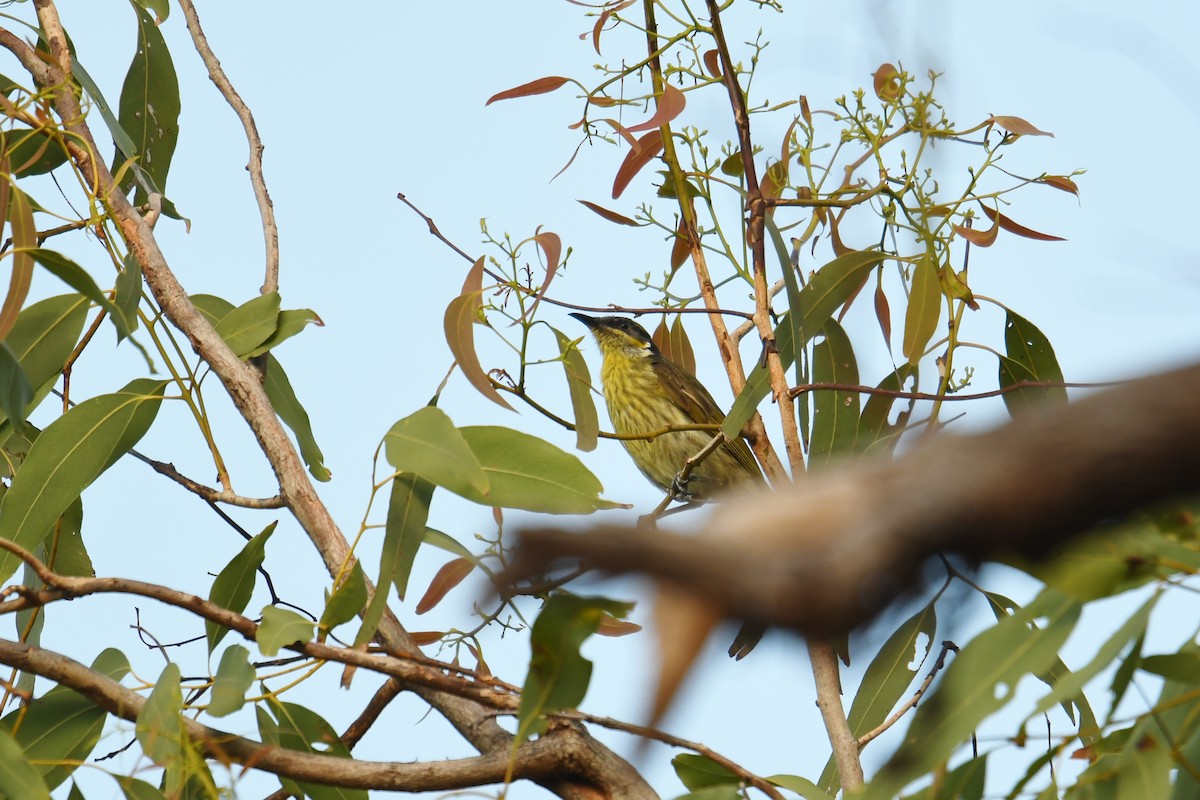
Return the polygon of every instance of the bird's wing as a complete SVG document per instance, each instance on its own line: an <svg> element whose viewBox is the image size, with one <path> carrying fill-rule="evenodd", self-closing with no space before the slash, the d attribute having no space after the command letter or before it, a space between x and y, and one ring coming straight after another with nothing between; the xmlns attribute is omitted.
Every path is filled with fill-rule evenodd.
<svg viewBox="0 0 1200 800"><path fill-rule="evenodd" d="M706 389L695 378L673 362L663 357L659 357L654 365L654 371L660 386L676 407L682 410L693 423L702 424L720 424L724 418L724 414Z"/></svg>
<svg viewBox="0 0 1200 800"><path fill-rule="evenodd" d="M721 424L726 417L705 387L680 367L664 357L655 365L655 372L660 385L676 406L685 412L692 422L699 424ZM762 474L753 455L744 441L739 438L726 440L723 446L759 483L763 482Z"/></svg>

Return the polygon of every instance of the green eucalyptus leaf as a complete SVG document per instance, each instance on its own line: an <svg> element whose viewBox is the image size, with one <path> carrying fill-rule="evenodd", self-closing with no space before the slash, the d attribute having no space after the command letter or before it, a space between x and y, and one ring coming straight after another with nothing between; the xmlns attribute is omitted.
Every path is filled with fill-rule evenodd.
<svg viewBox="0 0 1200 800"><path fill-rule="evenodd" d="M214 580L208 599L213 603L241 615L249 602L256 582L256 574L265 557L265 546L276 528L277 522L271 522L261 533L249 540L239 552L220 572ZM206 637L210 655L230 629L211 621L205 621Z"/></svg>
<svg viewBox="0 0 1200 800"><path fill-rule="evenodd" d="M426 406L396 422L384 437L385 452L388 463L401 473L411 473L459 494L470 496L486 495L489 489L488 479L466 440L443 411L433 406Z"/></svg>
<svg viewBox="0 0 1200 800"><path fill-rule="evenodd" d="M786 314L775 330L776 347L785 370L792 364L798 350L803 348L833 314L854 292L861 284L863 275L882 261L885 255L875 251L855 251L837 257L817 270L806 285L798 291L802 311L799 328L803 333L801 341L797 343L793 336L793 324ZM730 438L739 437L742 428L754 413L758 405L770 393L770 376L765 365L759 364L748 376L746 385L736 398L722 426L722 431Z"/></svg>
<svg viewBox="0 0 1200 800"><path fill-rule="evenodd" d="M597 478L574 456L537 437L507 428L495 426L472 426L458 429L486 474L489 486L488 495L472 491L459 492L462 496L485 505L556 514L585 514L600 509L620 506L598 497L603 488Z"/></svg>
<svg viewBox="0 0 1200 800"><path fill-rule="evenodd" d="M123 85L119 106L119 125L127 134L135 151L123 151L124 158L117 157L117 165L128 159L138 159L136 164L121 182L122 190L128 192L137 182L132 170L140 170L145 176L152 191L164 193L170 165L178 139L181 106L178 81L170 52L154 20L140 6L133 6L137 17L137 47ZM138 205L147 201L146 189L139 185L135 200Z"/></svg>
<svg viewBox="0 0 1200 800"><path fill-rule="evenodd" d="M262 617L256 637L260 652L269 657L276 656L282 648L299 642L306 643L312 640L315 627L314 622L292 611L268 604L262 611Z"/></svg>
<svg viewBox="0 0 1200 800"><path fill-rule="evenodd" d="M132 382L119 392L87 399L56 419L37 438L0 503L0 536L31 550L35 549L50 531L53 524L94 480L137 443L149 428L158 410L166 381L140 379ZM13 574L19 561L13 554L0 554L0 579L5 580Z"/></svg>
<svg viewBox="0 0 1200 800"><path fill-rule="evenodd" d="M235 354L240 358L246 358L273 335L277 329L280 310L280 296L276 291L255 297L225 314L215 326L216 331Z"/></svg>
<svg viewBox="0 0 1200 800"><path fill-rule="evenodd" d="M232 645L223 652L213 683L211 700L207 710L208 714L215 717L222 717L240 710L245 705L245 694L253 684L256 677L255 668L249 663L249 650L239 645Z"/></svg>
<svg viewBox="0 0 1200 800"><path fill-rule="evenodd" d="M809 466L810 472L818 472L829 468L838 458L855 451L858 434L860 402L858 392L850 391L818 390L814 394ZM839 324L830 318L822 328L823 341L814 347L812 361L813 384L859 384L859 374L851 341Z"/></svg>
<svg viewBox="0 0 1200 800"><path fill-rule="evenodd" d="M514 748L534 734L545 730L544 714L578 706L583 700L591 677L592 663L581 655L580 648L584 641L595 632L605 613L621 618L628 614L633 605L596 597L582 597L560 592L550 597L532 626L531 637L531 659L518 710L516 735L513 744Z"/></svg>

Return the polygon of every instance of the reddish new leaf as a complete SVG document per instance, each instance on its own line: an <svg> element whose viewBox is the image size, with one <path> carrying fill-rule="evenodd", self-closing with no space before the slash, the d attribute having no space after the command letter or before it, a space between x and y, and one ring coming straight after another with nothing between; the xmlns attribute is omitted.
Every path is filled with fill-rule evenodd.
<svg viewBox="0 0 1200 800"><path fill-rule="evenodd" d="M556 234L551 232L539 233L530 238L538 245L542 252L546 263L546 274L545 279L535 298L534 302L527 313L528 317L533 318L534 312L544 296L557 271L561 254L561 238Z"/></svg>
<svg viewBox="0 0 1200 800"><path fill-rule="evenodd" d="M847 246L841 241L838 224L845 213L847 209L843 208L838 214L829 216L829 228L832 247L836 256L841 256L855 251L855 249Z"/></svg>
<svg viewBox="0 0 1200 800"><path fill-rule="evenodd" d="M875 313L889 351L891 351L891 317L890 306L882 285L882 280L881 278L876 287L874 298Z"/></svg>
<svg viewBox="0 0 1200 800"><path fill-rule="evenodd" d="M440 631L427 631L411 632L410 630L409 635L417 646L425 646L434 644L440 641L446 634Z"/></svg>
<svg viewBox="0 0 1200 800"><path fill-rule="evenodd" d="M954 231L970 242L980 247L989 247L995 242L999 231L999 225L994 223L990 229L984 230L972 228L962 225L953 225ZM985 205L985 210L988 210Z"/></svg>
<svg viewBox="0 0 1200 800"><path fill-rule="evenodd" d="M634 4L635 0L626 0L617 5L605 8L599 16L598 20L593 29L592 34L594 48L597 54L601 55L600 44L600 36L604 27L611 15L620 11Z"/></svg>
<svg viewBox="0 0 1200 800"><path fill-rule="evenodd" d="M627 635L641 631L643 627L638 624L618 619L605 611L601 615L595 634L610 637L618 637Z"/></svg>
<svg viewBox="0 0 1200 800"><path fill-rule="evenodd" d="M28 197L14 185L10 191L8 215L12 230L12 269L9 290L0 309L0 341L4 340L14 325L30 289L34 268L34 261L31 251L37 247L37 235L32 214L32 209ZM0 176L0 180L8 184L7 176Z"/></svg>
<svg viewBox="0 0 1200 800"><path fill-rule="evenodd" d="M620 196L636 174L650 162L662 149L661 130L655 129L642 136L638 141L636 147L631 148L618 170L613 185L612 198L616 199Z"/></svg>
<svg viewBox="0 0 1200 800"><path fill-rule="evenodd" d="M435 575L424 595L416 606L416 613L420 615L426 613L438 605L443 598L454 588L461 583L474 568L474 563L466 558L457 558L444 565Z"/></svg>
<svg viewBox="0 0 1200 800"><path fill-rule="evenodd" d="M485 106L497 101L541 94L551 92L569 82L568 78L556 76L547 76L498 93L488 99Z"/></svg>
<svg viewBox="0 0 1200 800"><path fill-rule="evenodd" d="M505 408L513 410L492 385L480 364L474 346L473 327L482 304L482 279L484 260L481 256L472 266L464 283L462 293L447 306L444 317L444 332L447 343L464 377L484 396Z"/></svg>
<svg viewBox="0 0 1200 800"><path fill-rule="evenodd" d="M689 256L691 251L690 246L686 232L686 227L683 218L681 217L677 226L670 256L670 274L673 276L686 261Z"/></svg>
<svg viewBox="0 0 1200 800"><path fill-rule="evenodd" d="M1062 237L1055 236L1039 232L1025 227L984 205L984 212L994 223L998 223L1001 228L1017 235L1027 238L1044 241L1065 241Z"/></svg>
<svg viewBox="0 0 1200 800"><path fill-rule="evenodd" d="M663 95L659 98L656 111L651 118L637 125L627 128L628 133L636 133L652 129L657 129L671 122L683 111L686 105L686 99L682 91L672 85L668 84L664 86Z"/></svg>
<svg viewBox="0 0 1200 800"><path fill-rule="evenodd" d="M1069 178L1064 176L1046 175L1034 182L1042 183L1065 192L1078 196L1079 194L1079 187Z"/></svg>
<svg viewBox="0 0 1200 800"><path fill-rule="evenodd" d="M652 340L661 352L664 357L694 376L696 367L694 352L680 321L679 316L669 329L663 317L652 335Z"/></svg>
<svg viewBox="0 0 1200 800"><path fill-rule="evenodd" d="M878 68L874 74L873 79L874 91L878 98L885 101L895 100L899 95L901 90L900 73L896 67L888 62Z"/></svg>
<svg viewBox="0 0 1200 800"><path fill-rule="evenodd" d="M630 218L586 200L577 200L587 208L608 221L627 226L640 227L639 223Z"/></svg>
<svg viewBox="0 0 1200 800"><path fill-rule="evenodd" d="M1054 137L1053 133L1042 131L1027 121L1019 117L1004 115L995 115L988 118L987 122L998 125L1011 133L1021 135L1044 136Z"/></svg>
<svg viewBox="0 0 1200 800"><path fill-rule="evenodd" d="M702 54L702 60L704 65L712 77L718 80L723 78L718 50L712 49Z"/></svg>

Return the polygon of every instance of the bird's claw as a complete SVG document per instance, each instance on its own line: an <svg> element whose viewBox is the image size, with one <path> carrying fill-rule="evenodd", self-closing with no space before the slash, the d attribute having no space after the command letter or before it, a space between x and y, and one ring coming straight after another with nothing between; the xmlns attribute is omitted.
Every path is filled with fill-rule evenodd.
<svg viewBox="0 0 1200 800"><path fill-rule="evenodd" d="M670 492L672 499L687 503L692 502L694 498L688 487L691 478L683 478L681 473L676 474L671 483Z"/></svg>

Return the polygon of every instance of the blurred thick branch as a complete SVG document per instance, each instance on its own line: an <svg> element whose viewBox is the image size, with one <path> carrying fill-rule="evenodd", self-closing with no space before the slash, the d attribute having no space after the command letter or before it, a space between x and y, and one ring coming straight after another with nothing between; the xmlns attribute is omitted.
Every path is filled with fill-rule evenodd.
<svg viewBox="0 0 1200 800"><path fill-rule="evenodd" d="M514 574L539 573L562 558L583 559L591 567L615 573L640 572L672 583L721 608L728 615L820 635L845 631L865 621L914 583L924 560L940 552L953 552L978 560L1013 551L1036 557L1101 524L1152 503L1200 489L1200 369L1198 365L1097 393L1069 406L1042 409L989 432L970 436L941 435L925 440L901 457L845 465L790 491L735 498L720 506L696 536L659 532L651 538L636 528L601 527L580 535L551 529L523 531Z"/></svg>

